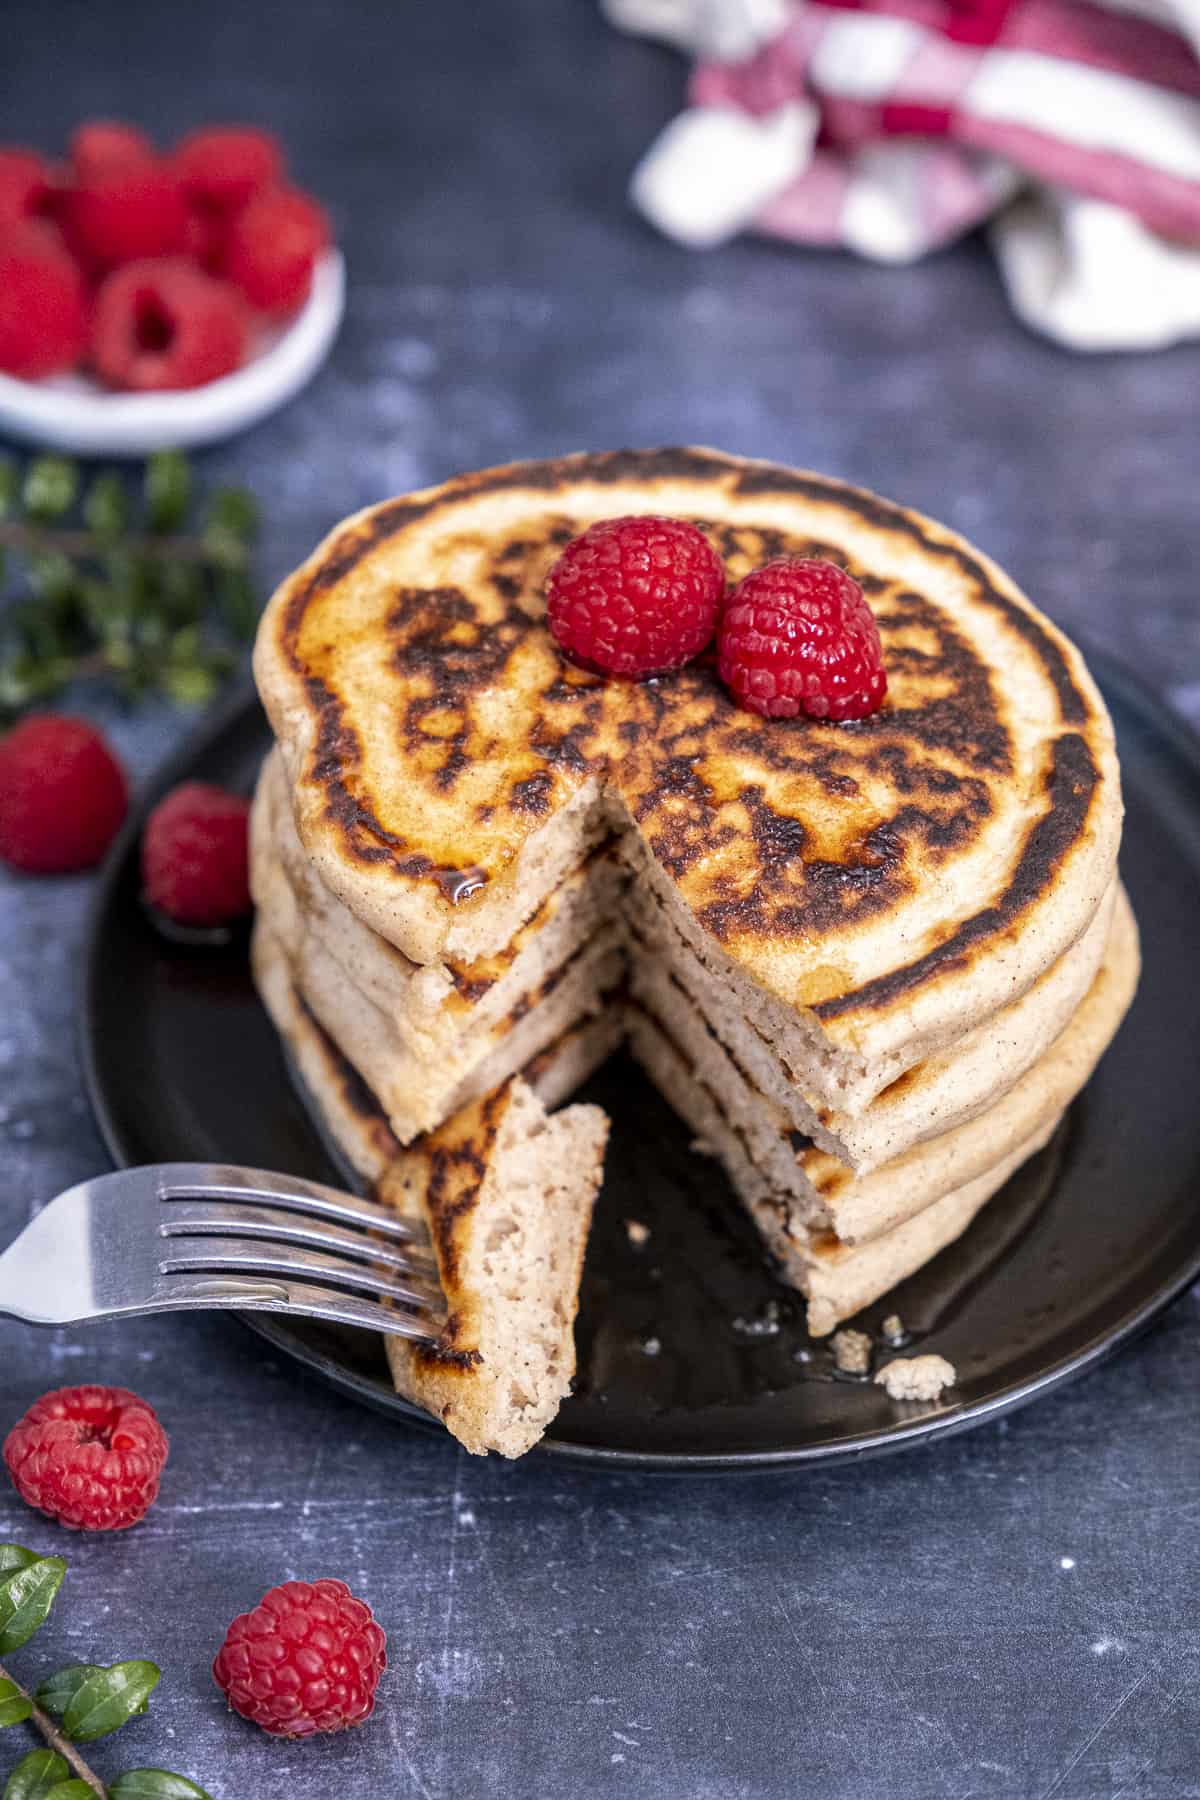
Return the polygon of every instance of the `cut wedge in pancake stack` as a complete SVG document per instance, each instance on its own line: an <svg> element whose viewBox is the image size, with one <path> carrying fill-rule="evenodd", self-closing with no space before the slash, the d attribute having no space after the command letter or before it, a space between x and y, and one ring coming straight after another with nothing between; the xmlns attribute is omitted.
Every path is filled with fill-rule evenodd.
<svg viewBox="0 0 1200 1800"><path fill-rule="evenodd" d="M1122 801L1109 717L1077 650L980 554L931 521L833 481L702 450L589 455L483 472L373 509L342 525L272 599L258 637L255 672L277 741L257 794L251 835L259 986L328 1125L358 1167L394 1195L424 1192L420 1167L449 1137L477 1145L477 1188L502 1189L501 1164L529 1169L539 1152L503 1152L481 1123L496 1094L556 1106L624 1038L663 1095L721 1160L783 1274L808 1296L810 1329L824 1333L934 1256L1049 1136L1109 1042L1137 984L1137 930L1117 876ZM649 512L698 522L734 581L771 557L832 560L860 582L879 626L889 693L882 711L854 723L761 718L738 707L707 658L648 683L611 680L567 664L545 625L545 577L566 543L596 520ZM518 1337L499 1326L516 1275L470 1255L462 1263L503 1389ZM525 1207L519 1259L534 1290L545 1273L526 1176L511 1176ZM484 1408L462 1432L473 1448L523 1446ZM547 1242L565 1198L543 1130ZM581 1178L575 1203L586 1228L592 1188Z"/></svg>

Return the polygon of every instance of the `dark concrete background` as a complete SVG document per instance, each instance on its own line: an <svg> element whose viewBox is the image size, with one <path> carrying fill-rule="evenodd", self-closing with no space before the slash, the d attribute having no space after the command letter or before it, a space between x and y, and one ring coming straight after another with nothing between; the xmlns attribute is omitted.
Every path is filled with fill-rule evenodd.
<svg viewBox="0 0 1200 1800"><path fill-rule="evenodd" d="M1150 1336L1080 1385L979 1433L889 1461L775 1478L678 1481L472 1461L448 1441L407 1432L333 1398L219 1319L49 1335L0 1325L4 1426L47 1386L82 1378L133 1384L157 1404L174 1443L160 1503L139 1531L111 1541L67 1540L72 1573L52 1624L13 1663L21 1673L71 1660L152 1654L166 1671L150 1715L95 1752L102 1771L156 1761L192 1772L218 1800L627 1796L649 1800L969 1800L1180 1800L1200 1794L1196 1294ZM1030 338L1011 320L983 248L974 244L901 272L751 242L695 259L658 240L625 210L623 185L636 154L680 102L683 66L671 53L610 35L587 0L259 5L7 0L0 13L0 137L55 146L83 113L128 114L166 136L211 117L256 118L284 134L298 173L333 206L351 269L349 317L330 367L285 415L201 461L204 480L247 479L264 499L263 583L281 576L341 514L461 467L574 448L691 440L806 464L880 488L966 529L1067 626L1106 646L1200 719L1196 501L1200 351L1079 361ZM72 1031L85 882L26 884L0 876L0 1232L11 1234L40 1200L105 1162L81 1092ZM391 1635L392 1666L375 1719L351 1738L290 1749L229 1718L206 1670L228 1619L277 1579L339 1573L371 1601ZM146 773L184 723L156 710L112 725L135 770ZM63 1547L2 1489L0 1536ZM20 1730L0 1739L0 1771L26 1747Z"/></svg>

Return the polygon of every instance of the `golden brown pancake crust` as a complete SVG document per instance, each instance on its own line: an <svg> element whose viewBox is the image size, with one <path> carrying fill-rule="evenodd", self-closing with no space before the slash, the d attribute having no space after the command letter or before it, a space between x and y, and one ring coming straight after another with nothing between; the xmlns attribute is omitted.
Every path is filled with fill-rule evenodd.
<svg viewBox="0 0 1200 1800"><path fill-rule="evenodd" d="M475 1209L509 1095L509 1084L470 1104L424 1140L427 1176L423 1197L425 1214L434 1243L441 1280L451 1309L437 1340L414 1343L412 1352L420 1365L469 1370L482 1360L466 1319L453 1305L459 1289L459 1241L468 1215ZM374 1094L296 990L296 998L344 1100L374 1136L382 1157L388 1162L399 1161L403 1153ZM375 1197L384 1205L394 1204L387 1173L376 1187Z"/></svg>
<svg viewBox="0 0 1200 1800"><path fill-rule="evenodd" d="M879 622L890 686L888 704L873 718L848 724L761 720L735 706L708 659L662 680L635 685L598 678L564 664L544 626L543 579L562 546L590 521L554 505L580 485L637 482L651 508L657 483L687 480L739 499L792 497L829 504L952 568L956 585L1020 636L1043 670L1059 709L1025 836L1000 892L906 964L846 991L836 968L799 998L824 1019L886 1007L930 979L969 965L977 948L1010 934L1053 886L1064 859L1087 831L1102 780L1093 751L1099 712L1059 641L958 539L880 497L807 474L690 448L578 456L468 474L431 493L390 501L349 524L291 584L278 618L279 648L302 685L318 729L305 780L324 791L324 813L347 859L434 884L449 901L464 905L502 872L526 835L592 775L618 793L702 925L727 946L753 938L822 941L895 908L976 842L1013 767L1013 741L991 669L942 605L855 562L842 546L762 527L697 518L736 578L776 554L830 557L860 580ZM403 700L389 725L402 766L445 801L453 828L412 842L386 821L386 806L366 788L361 743L338 690L336 608L389 540L445 511L445 545L486 569L486 608L481 611L479 584L397 588L390 594L380 654L403 679ZM533 502L510 533L484 542L457 531L452 507L463 498L509 489L528 491ZM516 743L501 740L479 705L509 684L536 698L532 725ZM497 770L482 800L475 776L489 763Z"/></svg>

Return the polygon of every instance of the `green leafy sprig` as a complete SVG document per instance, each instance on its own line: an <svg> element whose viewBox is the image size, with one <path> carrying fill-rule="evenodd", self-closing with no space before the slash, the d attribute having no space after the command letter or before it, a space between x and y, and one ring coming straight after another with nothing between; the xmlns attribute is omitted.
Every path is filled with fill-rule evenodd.
<svg viewBox="0 0 1200 1800"><path fill-rule="evenodd" d="M29 1721L41 1734L47 1746L27 1753L7 1779L1 1800L182 1800L212 1800L205 1790L185 1776L155 1768L132 1769L105 1785L77 1747L105 1737L148 1709L149 1699L162 1674L153 1662L141 1659L105 1665L74 1664L47 1677L32 1694L0 1663L0 1730ZM66 1562L59 1556L42 1556L19 1544L0 1544L0 1657L25 1645L47 1618L66 1573Z"/></svg>
<svg viewBox="0 0 1200 1800"><path fill-rule="evenodd" d="M132 702L149 693L163 693L184 706L208 701L254 631L258 607L249 569L249 551L257 529L257 506L248 491L231 487L216 491L197 518L190 466L180 452L162 451L148 458L137 508L122 477L108 470L85 481L78 463L59 456L38 456L22 471L13 460L0 458L0 598L6 594L6 567L13 565L15 596L0 610L0 720L53 697L78 678L100 677Z"/></svg>

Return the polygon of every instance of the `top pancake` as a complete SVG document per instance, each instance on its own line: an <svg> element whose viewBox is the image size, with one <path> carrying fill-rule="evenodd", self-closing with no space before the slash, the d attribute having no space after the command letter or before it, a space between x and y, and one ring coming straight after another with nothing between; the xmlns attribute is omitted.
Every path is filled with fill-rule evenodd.
<svg viewBox="0 0 1200 1800"><path fill-rule="evenodd" d="M322 877L363 919L417 962L496 950L612 820L633 827L654 878L720 965L807 1021L824 1043L864 1058L919 1038L923 1052L965 1030L1028 986L1085 929L1114 874L1122 808L1110 722L1078 652L991 562L943 527L867 493L815 476L699 449L594 454L483 471L371 509L341 525L273 597L260 628L254 669L287 768L297 828ZM544 577L564 543L596 518L651 511L695 519L723 555L732 581L776 554L827 557L860 580L880 626L890 691L882 712L862 722L765 721L736 707L707 661L644 685L605 680L566 665L544 625Z"/></svg>

